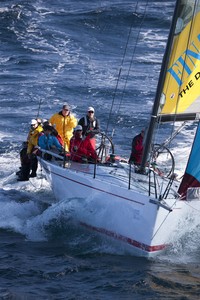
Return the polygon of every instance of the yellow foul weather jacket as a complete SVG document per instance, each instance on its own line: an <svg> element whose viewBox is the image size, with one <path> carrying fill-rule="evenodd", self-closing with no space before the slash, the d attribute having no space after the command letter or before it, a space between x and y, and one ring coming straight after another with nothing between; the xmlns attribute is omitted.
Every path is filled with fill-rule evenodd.
<svg viewBox="0 0 200 300"><path fill-rule="evenodd" d="M27 140L28 141L27 154L31 154L33 149L38 143L38 141L39 133L43 131L43 129L41 125L38 126L38 127L33 130L31 129L29 132Z"/></svg>
<svg viewBox="0 0 200 300"><path fill-rule="evenodd" d="M64 117L60 111L59 113L55 113L49 120L50 123L54 126L58 133L62 138L64 142L65 148L66 151L69 152L69 148L70 140L73 134L73 130L77 125L77 120L73 114Z"/></svg>

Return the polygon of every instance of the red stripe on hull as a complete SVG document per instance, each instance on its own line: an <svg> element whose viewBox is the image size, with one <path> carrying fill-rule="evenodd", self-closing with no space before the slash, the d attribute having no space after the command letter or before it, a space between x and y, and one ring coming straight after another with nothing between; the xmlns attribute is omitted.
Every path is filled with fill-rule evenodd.
<svg viewBox="0 0 200 300"><path fill-rule="evenodd" d="M82 222L80 224L85 227L92 230L105 234L116 239L124 242L129 244L130 245L147 252L152 253L152 252L164 250L168 245L166 244L158 245L154 246L150 246L136 241L121 235L105 229L92 226Z"/></svg>

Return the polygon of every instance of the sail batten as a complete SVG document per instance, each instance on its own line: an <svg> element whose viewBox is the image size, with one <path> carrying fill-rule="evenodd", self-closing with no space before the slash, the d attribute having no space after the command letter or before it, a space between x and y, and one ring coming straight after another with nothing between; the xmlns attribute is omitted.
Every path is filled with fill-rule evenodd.
<svg viewBox="0 0 200 300"><path fill-rule="evenodd" d="M158 120L158 123L175 122L187 121L191 121L200 120L200 113L184 113L182 114L170 114L160 115L157 120Z"/></svg>

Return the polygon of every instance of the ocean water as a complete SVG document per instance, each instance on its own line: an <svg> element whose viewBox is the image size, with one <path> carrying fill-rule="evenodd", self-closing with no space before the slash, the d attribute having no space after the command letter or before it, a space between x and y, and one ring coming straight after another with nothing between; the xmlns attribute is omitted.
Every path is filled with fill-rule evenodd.
<svg viewBox="0 0 200 300"><path fill-rule="evenodd" d="M85 114L88 106L93 106L100 121L102 130L110 134L114 131L115 152L127 158L130 153L132 137L147 125L156 89L160 68L172 17L175 1L130 1L110 0L105 1L57 0L46 1L42 0L29 1L3 0L0 5L0 80L0 208L0 299L148 299L199 299L200 289L200 234L198 222L193 222L190 227L183 228L173 246L160 256L149 260L128 255L124 250L108 239L78 226L73 221L73 207L65 203L56 203L52 192L43 175L42 170L38 169L38 178L25 183L16 181L15 173L20 166L19 153L22 141L26 140L31 118L39 117L47 119L67 102L71 105L73 113L79 118ZM174 156L178 158L177 171L181 176L194 132L194 125L187 125L178 138L172 149ZM161 136L165 139L172 128L162 128Z"/></svg>

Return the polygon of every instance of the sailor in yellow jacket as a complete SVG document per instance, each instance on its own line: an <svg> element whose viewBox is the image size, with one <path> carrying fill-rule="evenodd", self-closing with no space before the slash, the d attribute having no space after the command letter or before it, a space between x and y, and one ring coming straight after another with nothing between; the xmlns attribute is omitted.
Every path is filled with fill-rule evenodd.
<svg viewBox="0 0 200 300"><path fill-rule="evenodd" d="M77 125L77 120L74 115L70 112L70 108L68 104L64 104L60 112L54 114L49 120L53 127L54 126L58 133L62 138L64 143L65 151L69 152L69 148L70 140L73 134L73 130Z"/></svg>
<svg viewBox="0 0 200 300"><path fill-rule="evenodd" d="M25 149L27 153L23 152L23 156L21 156L21 170L18 175L19 175L18 181L28 181L30 177L35 177L38 175L36 174L38 163L37 158L34 152L35 145L36 147L38 143L38 138L40 134L43 130L42 126L38 123L36 119L32 119L31 122L31 128L28 135L27 140L27 151L25 146L24 151ZM31 175L30 173L31 170Z"/></svg>
<svg viewBox="0 0 200 300"><path fill-rule="evenodd" d="M31 154L34 148L34 147L38 145L38 140L40 132L44 131L43 130L42 126L38 124L37 120L36 119L32 119L34 120L31 120L31 128L28 135L27 142L28 142L27 153L29 155Z"/></svg>

